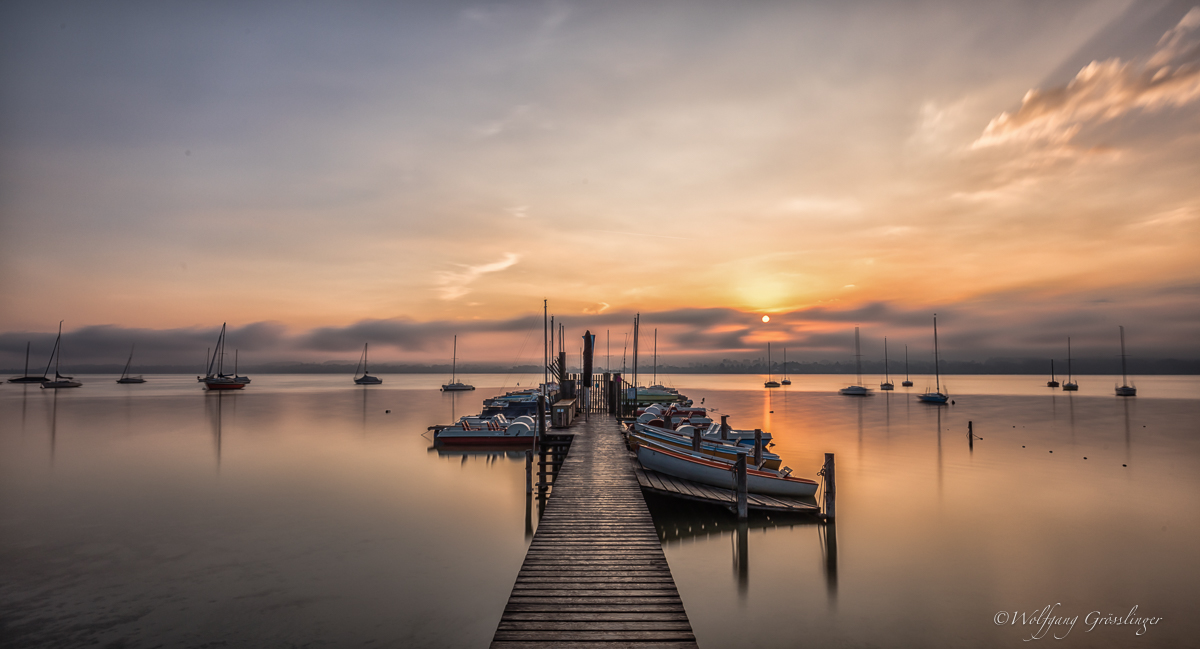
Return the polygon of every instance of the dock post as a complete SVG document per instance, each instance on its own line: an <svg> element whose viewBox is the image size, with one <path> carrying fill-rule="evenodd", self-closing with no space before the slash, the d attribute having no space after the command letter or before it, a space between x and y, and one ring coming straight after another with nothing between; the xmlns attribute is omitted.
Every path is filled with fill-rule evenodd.
<svg viewBox="0 0 1200 649"><path fill-rule="evenodd" d="M748 516L747 472L746 457L744 454L740 454L735 465L737 501L737 516L739 520L746 520Z"/></svg>
<svg viewBox="0 0 1200 649"><path fill-rule="evenodd" d="M762 431L761 429L755 429L754 446L754 465L757 467L761 467L763 462L763 454Z"/></svg>
<svg viewBox="0 0 1200 649"><path fill-rule="evenodd" d="M826 453L823 472L825 483L825 490L824 499L825 513L824 515L827 520L833 520L835 517L835 496L834 453Z"/></svg>
<svg viewBox="0 0 1200 649"><path fill-rule="evenodd" d="M545 395L539 395L537 403L537 430L536 428L537 442L540 444L543 440L545 432L546 399Z"/></svg>
<svg viewBox="0 0 1200 649"><path fill-rule="evenodd" d="M728 415L721 415L721 423L720 438L724 441L729 439L728 436L729 428L727 423Z"/></svg>
<svg viewBox="0 0 1200 649"><path fill-rule="evenodd" d="M539 395L538 400L538 434L537 439L539 452L538 473L538 489L539 493L543 493L548 490L547 471L547 446L545 442L546 430L545 424L546 404L546 399L544 395Z"/></svg>
<svg viewBox="0 0 1200 649"><path fill-rule="evenodd" d="M968 420L968 430L969 446L969 450L973 452L973 443L974 439L973 430L973 422Z"/></svg>
<svg viewBox="0 0 1200 649"><path fill-rule="evenodd" d="M692 450L698 452L701 450L701 430L697 427L693 427L692 438Z"/></svg>
<svg viewBox="0 0 1200 649"><path fill-rule="evenodd" d="M533 454L532 449L526 449L525 454L526 484L526 493L532 493L533 489L532 480Z"/></svg>

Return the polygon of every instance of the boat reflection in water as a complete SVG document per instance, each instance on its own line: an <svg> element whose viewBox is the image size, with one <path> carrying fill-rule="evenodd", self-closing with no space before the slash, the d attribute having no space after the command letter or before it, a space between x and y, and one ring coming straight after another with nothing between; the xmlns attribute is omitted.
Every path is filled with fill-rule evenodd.
<svg viewBox="0 0 1200 649"><path fill-rule="evenodd" d="M826 523L813 515L804 515L751 511L747 520L738 521L735 515L721 507L651 493L643 492L664 549L683 542L730 534L732 547L731 554L734 575L736 580L739 599L745 602L749 589L749 530L758 530L811 528L817 531L829 600L832 604L837 598L838 583L836 523ZM770 557L764 557L760 560L770 561Z"/></svg>

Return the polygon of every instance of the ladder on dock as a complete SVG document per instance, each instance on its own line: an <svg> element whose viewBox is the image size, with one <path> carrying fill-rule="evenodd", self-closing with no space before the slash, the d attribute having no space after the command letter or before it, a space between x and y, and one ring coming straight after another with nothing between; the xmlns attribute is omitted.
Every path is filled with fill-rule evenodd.
<svg viewBox="0 0 1200 649"><path fill-rule="evenodd" d="M616 421L603 415L573 425L574 440L553 483L551 495L493 639L492 648L610 646L668 649L696 648L694 635L672 576Z"/></svg>

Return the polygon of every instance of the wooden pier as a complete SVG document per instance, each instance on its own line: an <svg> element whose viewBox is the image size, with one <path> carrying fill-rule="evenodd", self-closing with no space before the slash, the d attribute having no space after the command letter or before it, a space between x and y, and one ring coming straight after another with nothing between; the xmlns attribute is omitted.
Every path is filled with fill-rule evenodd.
<svg viewBox="0 0 1200 649"><path fill-rule="evenodd" d="M551 494L492 642L492 648L543 647L618 647L695 648L696 642L660 542L616 421L608 416L597 415L573 425L574 440L553 482Z"/></svg>

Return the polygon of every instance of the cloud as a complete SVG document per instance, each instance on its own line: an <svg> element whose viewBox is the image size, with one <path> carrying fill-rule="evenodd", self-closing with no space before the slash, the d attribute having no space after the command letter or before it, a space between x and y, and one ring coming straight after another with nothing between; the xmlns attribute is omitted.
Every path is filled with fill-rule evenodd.
<svg viewBox="0 0 1200 649"><path fill-rule="evenodd" d="M778 206L783 212L812 213L856 214L862 211L861 203L853 199L835 198L820 196L798 196L786 200Z"/></svg>
<svg viewBox="0 0 1200 649"><path fill-rule="evenodd" d="M454 300L470 292L468 285L483 275L502 271L518 263L520 255L513 253L506 253L503 259L497 262L472 266L464 265L460 271L440 271L438 280L440 296L442 300Z"/></svg>
<svg viewBox="0 0 1200 649"><path fill-rule="evenodd" d="M1114 120L1135 111L1152 112L1188 104L1200 98L1200 67L1197 63L1200 41L1191 36L1200 24L1200 8L1192 8L1175 27L1164 34L1155 51L1143 62L1116 58L1088 63L1067 85L1044 90L1032 89L1027 92L1019 109L1013 113L1003 112L992 120L971 147L977 149L1012 144L1064 146L1071 142L1084 128Z"/></svg>

